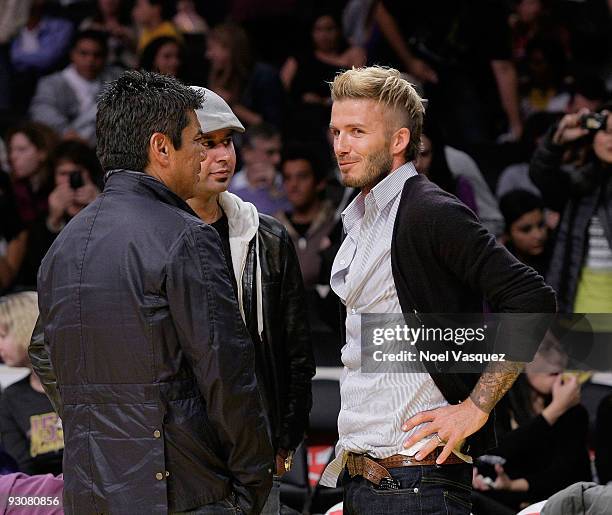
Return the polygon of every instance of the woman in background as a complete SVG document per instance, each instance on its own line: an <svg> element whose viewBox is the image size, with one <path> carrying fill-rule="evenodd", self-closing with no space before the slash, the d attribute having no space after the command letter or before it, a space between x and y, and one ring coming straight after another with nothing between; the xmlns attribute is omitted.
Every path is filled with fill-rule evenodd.
<svg viewBox="0 0 612 515"><path fill-rule="evenodd" d="M26 377L8 387L0 400L0 435L4 449L17 463L19 471L30 475L51 473L55 475L62 473L62 460L64 444L61 423L44 391L38 376L31 371ZM0 355L6 365L13 367L31 367L27 350L38 314L37 296L36 292L23 292L0 298Z"/></svg>
<svg viewBox="0 0 612 515"><path fill-rule="evenodd" d="M282 115L284 100L284 93L278 74L274 68L264 63L254 61L251 53L247 34L240 26L225 22L213 28L208 35L206 55L209 66L207 87L222 97L230 106L236 115L245 126L260 124L265 121L280 129L282 122Z"/></svg>
<svg viewBox="0 0 612 515"><path fill-rule="evenodd" d="M541 198L528 191L522 190L514 190L504 195L500 201L500 208L505 220L504 242L509 251L521 261L535 269L541 275L546 276L550 254L547 244L548 240L548 229L547 229L543 202Z"/></svg>
<svg viewBox="0 0 612 515"><path fill-rule="evenodd" d="M287 58L281 69L281 79L292 103L290 111L292 132L293 139L317 140L323 143L327 135L332 103L328 81L332 81L339 70L365 66L366 56L362 48L349 45L343 36L341 22L332 10L318 13L312 20L310 36L311 42L306 51Z"/></svg>
<svg viewBox="0 0 612 515"><path fill-rule="evenodd" d="M472 185L468 179L460 175L454 175L450 169L445 150L445 146L441 134L437 131L433 125L426 122L423 129L423 133L421 137L421 148L415 166L418 172L425 175L442 189L454 195L476 214L478 214L478 209Z"/></svg>
<svg viewBox="0 0 612 515"><path fill-rule="evenodd" d="M149 71L176 78L180 78L184 59L184 49L180 42L175 38L165 36L154 39L143 50L140 62L140 68Z"/></svg>
<svg viewBox="0 0 612 515"><path fill-rule="evenodd" d="M27 122L9 130L7 137L9 152L10 174L15 198L20 218L26 226L32 223L37 217L46 212L48 207L47 198L50 191L51 179L51 172L50 161L51 155L58 141L57 135L48 127L42 124L34 122Z"/></svg>

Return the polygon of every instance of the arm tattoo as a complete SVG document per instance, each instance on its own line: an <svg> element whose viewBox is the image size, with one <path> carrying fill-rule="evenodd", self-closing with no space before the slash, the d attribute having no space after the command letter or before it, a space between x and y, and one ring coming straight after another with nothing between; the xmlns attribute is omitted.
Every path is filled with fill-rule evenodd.
<svg viewBox="0 0 612 515"><path fill-rule="evenodd" d="M483 373L470 395L472 401L477 407L489 414L497 403L510 388L524 367L524 363L508 361L506 362L490 362L486 369Z"/></svg>

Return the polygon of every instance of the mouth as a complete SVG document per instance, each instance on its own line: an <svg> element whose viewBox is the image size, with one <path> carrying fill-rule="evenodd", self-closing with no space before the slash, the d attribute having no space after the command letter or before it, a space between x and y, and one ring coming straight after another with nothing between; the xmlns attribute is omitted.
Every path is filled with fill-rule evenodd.
<svg viewBox="0 0 612 515"><path fill-rule="evenodd" d="M338 164L341 171L344 171L356 164L359 161L347 161L345 162L339 162Z"/></svg>

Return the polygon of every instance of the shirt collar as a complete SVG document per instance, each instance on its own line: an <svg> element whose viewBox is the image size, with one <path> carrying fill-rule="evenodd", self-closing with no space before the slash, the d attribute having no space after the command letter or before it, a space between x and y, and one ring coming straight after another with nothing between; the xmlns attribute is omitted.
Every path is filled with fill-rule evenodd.
<svg viewBox="0 0 612 515"><path fill-rule="evenodd" d="M401 166L391 173L371 190L371 194L375 202L379 212L383 210L386 206L400 194L403 188L405 181L409 178L418 174L412 162L408 162Z"/></svg>
<svg viewBox="0 0 612 515"><path fill-rule="evenodd" d="M371 190L370 194L374 200L378 212L382 211L387 205L401 193L404 184L406 180L418 174L412 162L408 162L396 169L386 177ZM365 210L365 197L361 192L355 198L345 209L341 214L346 233L349 234L353 226L364 216Z"/></svg>

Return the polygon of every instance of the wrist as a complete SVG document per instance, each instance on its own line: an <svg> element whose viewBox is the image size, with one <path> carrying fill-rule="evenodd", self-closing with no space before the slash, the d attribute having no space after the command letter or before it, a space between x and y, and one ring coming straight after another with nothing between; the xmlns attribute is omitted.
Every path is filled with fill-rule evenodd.
<svg viewBox="0 0 612 515"><path fill-rule="evenodd" d="M466 406L466 410L467 409L474 414L472 415L477 419L483 418L486 420L489 416L492 409L488 411L483 407L478 404L472 399L472 395L470 395L462 404Z"/></svg>
<svg viewBox="0 0 612 515"><path fill-rule="evenodd" d="M547 422L551 426L555 424L561 414L560 410L552 404L551 404L542 410L542 415Z"/></svg>

